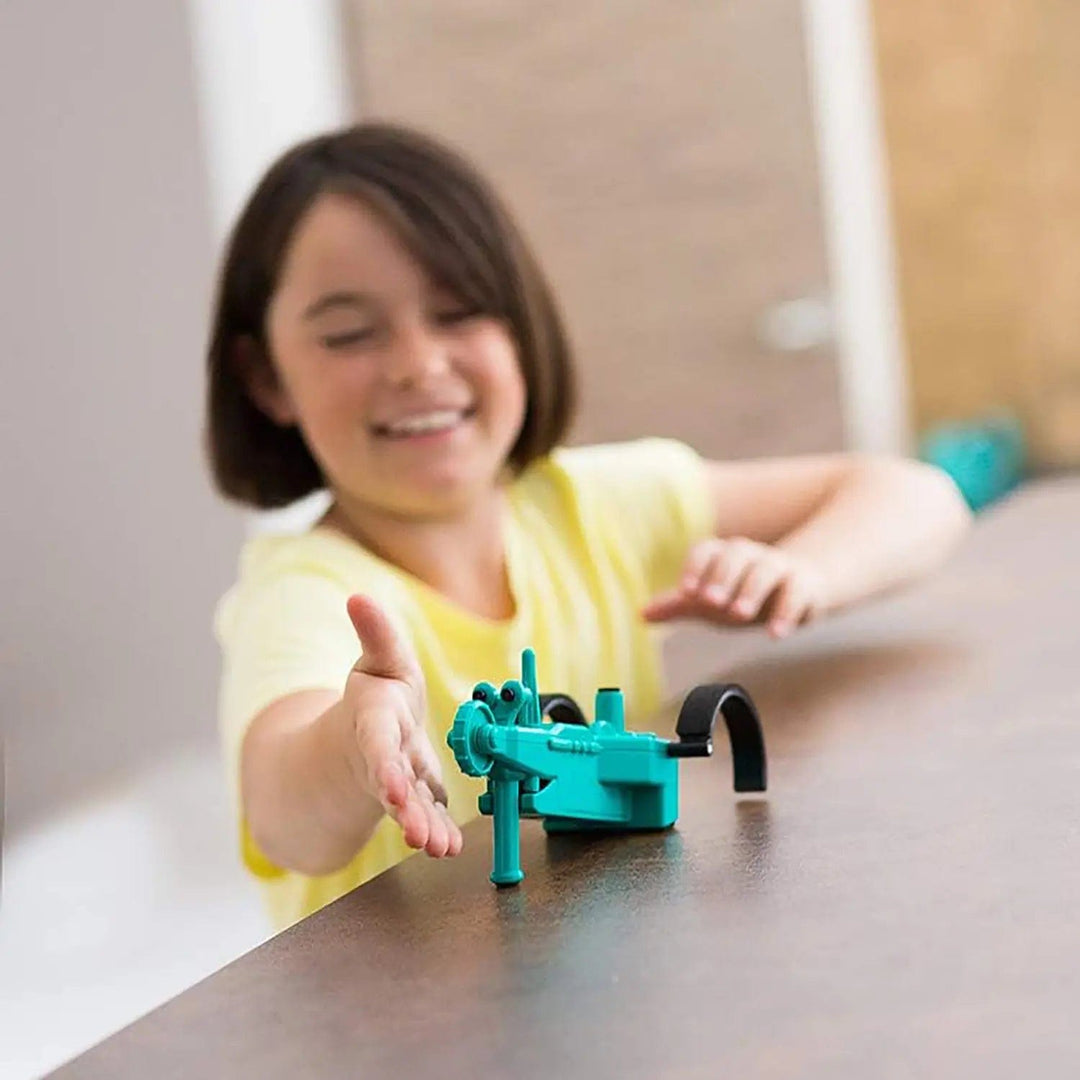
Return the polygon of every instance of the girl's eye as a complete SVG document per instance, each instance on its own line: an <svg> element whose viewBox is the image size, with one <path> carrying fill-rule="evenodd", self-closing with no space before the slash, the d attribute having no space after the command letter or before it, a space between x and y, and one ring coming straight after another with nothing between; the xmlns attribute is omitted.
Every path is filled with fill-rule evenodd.
<svg viewBox="0 0 1080 1080"><path fill-rule="evenodd" d="M373 339L375 335L374 328L361 328L322 336L321 342L325 348L336 349L347 348L365 343Z"/></svg>

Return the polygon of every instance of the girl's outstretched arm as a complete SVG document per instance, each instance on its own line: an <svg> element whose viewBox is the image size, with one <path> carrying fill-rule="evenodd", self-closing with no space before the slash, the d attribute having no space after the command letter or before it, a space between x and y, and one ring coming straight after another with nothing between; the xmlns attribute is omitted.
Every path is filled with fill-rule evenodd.
<svg viewBox="0 0 1080 1080"><path fill-rule="evenodd" d="M303 691L278 700L254 718L244 740L241 758L241 798L252 837L266 857L279 866L313 876L341 869L365 845L385 813L397 820L407 844L436 857L458 854L462 844L461 831L448 813L438 760L425 732L425 693L423 676L408 644L397 635L382 610L367 597L352 596L347 607L362 651L340 697L328 691Z"/></svg>
<svg viewBox="0 0 1080 1080"><path fill-rule="evenodd" d="M916 580L942 563L967 530L972 517L951 478L935 467L899 458L853 455L824 456L708 464L716 508L716 538L691 548L679 586L653 599L643 614L652 621L697 617L727 626L765 620L774 636L782 636L804 621Z"/></svg>

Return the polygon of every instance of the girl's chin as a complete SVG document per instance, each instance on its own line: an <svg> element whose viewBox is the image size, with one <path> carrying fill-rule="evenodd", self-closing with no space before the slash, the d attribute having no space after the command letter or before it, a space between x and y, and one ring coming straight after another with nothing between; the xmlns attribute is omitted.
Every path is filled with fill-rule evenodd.
<svg viewBox="0 0 1080 1080"><path fill-rule="evenodd" d="M490 489L496 484L496 478L463 462L446 461L433 463L428 467L415 469L400 477L401 490L410 492L410 502L442 506L463 504L479 493Z"/></svg>

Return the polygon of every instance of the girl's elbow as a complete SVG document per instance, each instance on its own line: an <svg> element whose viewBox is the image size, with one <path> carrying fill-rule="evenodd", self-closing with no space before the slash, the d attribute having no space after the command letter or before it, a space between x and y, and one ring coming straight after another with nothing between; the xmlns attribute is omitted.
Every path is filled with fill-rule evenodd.
<svg viewBox="0 0 1080 1080"><path fill-rule="evenodd" d="M928 482L932 484L942 507L942 516L960 537L966 534L972 526L974 516L965 498L953 478L941 468L930 464L920 463L928 474Z"/></svg>
<svg viewBox="0 0 1080 1080"><path fill-rule="evenodd" d="M903 509L903 515L922 539L920 543L929 564L940 564L960 545L972 527L973 515L960 490L950 475L938 466L909 458L886 456L871 456L860 460L861 467L877 477L877 481L883 488L891 491L894 502Z"/></svg>
<svg viewBox="0 0 1080 1080"><path fill-rule="evenodd" d="M919 509L938 540L941 558L945 557L957 547L970 531L973 521L973 514L957 485L950 475L938 466L916 461L909 461L908 466L917 485L913 500L915 507Z"/></svg>
<svg viewBox="0 0 1080 1080"><path fill-rule="evenodd" d="M950 475L938 466L907 457L882 455L852 455L852 469L877 477L880 483L891 486L896 496L909 512L920 514L927 521L939 526L943 535L959 541L971 527L973 516L960 490Z"/></svg>

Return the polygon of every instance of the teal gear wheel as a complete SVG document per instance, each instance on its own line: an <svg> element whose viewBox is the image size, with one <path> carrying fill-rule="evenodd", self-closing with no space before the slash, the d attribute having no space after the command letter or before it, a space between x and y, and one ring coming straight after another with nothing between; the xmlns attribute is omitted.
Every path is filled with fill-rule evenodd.
<svg viewBox="0 0 1080 1080"><path fill-rule="evenodd" d="M459 705L451 728L447 736L447 744L452 750L459 767L468 776L481 777L487 775L493 767L494 759L482 751L477 745L476 735L480 733L485 726L495 724L492 712L484 702L477 700L470 700Z"/></svg>

